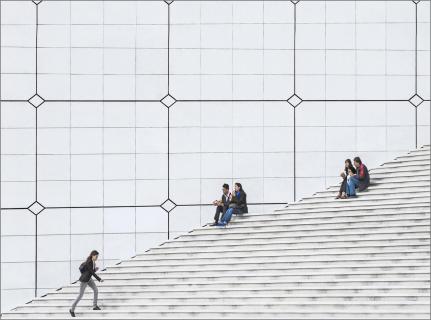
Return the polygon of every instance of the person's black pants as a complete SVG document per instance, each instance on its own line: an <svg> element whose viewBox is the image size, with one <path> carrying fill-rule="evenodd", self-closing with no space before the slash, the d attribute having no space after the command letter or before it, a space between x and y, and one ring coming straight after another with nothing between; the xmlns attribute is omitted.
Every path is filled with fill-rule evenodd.
<svg viewBox="0 0 431 320"><path fill-rule="evenodd" d="M214 218L215 223L218 223L220 218L220 214L222 213L222 214L224 213L223 208L223 206L217 206L216 211Z"/></svg>
<svg viewBox="0 0 431 320"><path fill-rule="evenodd" d="M340 194L344 192L345 194L347 191L347 178L344 178L340 187L340 191L339 192Z"/></svg>

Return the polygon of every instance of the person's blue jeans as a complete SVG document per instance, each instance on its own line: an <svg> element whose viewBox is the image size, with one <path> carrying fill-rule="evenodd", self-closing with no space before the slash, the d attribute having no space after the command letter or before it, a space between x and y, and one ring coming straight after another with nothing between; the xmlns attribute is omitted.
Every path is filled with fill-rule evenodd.
<svg viewBox="0 0 431 320"><path fill-rule="evenodd" d="M217 224L217 226L225 226L229 223L233 213L234 208L229 208L223 215L221 219Z"/></svg>
<svg viewBox="0 0 431 320"><path fill-rule="evenodd" d="M350 177L347 182L347 195L350 196L356 196L356 189L359 185L359 179L353 176L354 177Z"/></svg>

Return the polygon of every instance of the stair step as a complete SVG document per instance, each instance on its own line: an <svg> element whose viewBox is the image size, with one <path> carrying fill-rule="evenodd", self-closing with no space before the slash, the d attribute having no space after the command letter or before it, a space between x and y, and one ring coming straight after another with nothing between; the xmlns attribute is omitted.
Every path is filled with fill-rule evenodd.
<svg viewBox="0 0 431 320"><path fill-rule="evenodd" d="M397 200L400 198L408 198L412 200L416 198L422 198L429 197L430 193L428 189L420 192L400 192L396 194L391 193L387 195L380 193L381 194L370 193L366 191L360 192L357 193L357 198L341 199L335 203L339 206L343 206L343 204L354 205L362 205L362 203L370 204L374 201L379 200L386 201ZM332 203L334 199L334 195L325 195L321 197L307 197L296 203L293 205L312 204Z"/></svg>
<svg viewBox="0 0 431 320"><path fill-rule="evenodd" d="M293 206L286 206L282 208L274 210L274 212L269 213L269 215L290 214L300 214L305 216L309 213L338 212L336 213L353 212L363 212L368 213L373 212L377 213L382 212L387 212L389 209L392 213L394 209L399 209L405 212L409 210L424 209L429 210L430 202L425 199L420 199L414 203L403 204L405 203L394 204L378 205L380 204L369 205L357 207L347 207L343 208L337 207L317 207L304 210L296 208ZM247 213L249 214L239 215L236 217L246 218L250 216L257 215L261 216L261 213Z"/></svg>
<svg viewBox="0 0 431 320"><path fill-rule="evenodd" d="M323 249L321 248L347 250L357 247L363 247L376 248L377 251L380 247L401 246L425 246L429 245L430 238L424 238L419 240L385 241L380 240L370 241L341 242L296 242L274 241L266 243L262 241L256 241L229 245L228 243L224 244L219 244L219 247L215 248L209 248L204 245L190 246L158 247L150 250L149 252L160 252L160 254L181 253L190 252L188 253L207 252L217 254L225 252L236 251L240 250L251 251L258 249L259 250L268 250L283 249L287 250L310 249Z"/></svg>
<svg viewBox="0 0 431 320"><path fill-rule="evenodd" d="M409 190L411 187L413 191L419 188L430 188L430 181L414 181L412 182L408 182L400 183L402 182L392 183L386 183L382 184L378 183L371 184L367 191L379 192L380 191L387 193L387 191L397 192L397 190ZM341 185L341 180L339 185L332 186L323 191L316 192L315 195L326 193L336 194L339 190Z"/></svg>
<svg viewBox="0 0 431 320"><path fill-rule="evenodd" d="M419 200L422 201L430 198L426 196L412 195L408 195L405 197L393 197L389 198L385 197L376 197L372 199L362 198L360 192L357 198L334 201L329 201L332 199L324 200L319 199L314 202L309 203L307 202L299 202L293 203L288 206L291 208L299 208L306 209L315 207L326 208L340 208L363 207L375 205L376 202L378 201L380 205L391 205L399 203L407 204L411 203L415 203Z"/></svg>
<svg viewBox="0 0 431 320"><path fill-rule="evenodd" d="M423 166L408 166L395 168L391 167L382 166L370 169L369 172L371 179L375 176L402 176L408 174L410 175L408 176L423 176L430 172L431 168L430 164Z"/></svg>
<svg viewBox="0 0 431 320"><path fill-rule="evenodd" d="M185 290L206 290L211 288L213 290L231 290L239 288L250 290L255 290L255 288L263 286L268 289L269 288L281 290L292 290L304 288L314 288L319 287L324 288L330 285L333 289L338 288L338 289L367 288L380 289L396 287L397 288L409 288L413 287L420 288L429 287L429 275L426 277L416 277L411 280L401 278L389 277L373 279L372 281L368 279L337 279L337 281L332 281L307 279L299 281L291 280L274 280L270 283L257 280L245 282L218 282L214 283L205 281L190 283L179 283L173 284L168 282L164 284L163 283L151 284L147 282L140 282L130 281L126 284L122 284L119 281L111 280L107 283L102 283L98 285L99 293L103 294L105 289L114 290L121 292L124 290L128 291L131 287L144 291L149 290L154 291L155 289L164 291ZM63 289L63 290L76 293L80 289L76 286L71 286Z"/></svg>
<svg viewBox="0 0 431 320"><path fill-rule="evenodd" d="M343 311L338 309L332 310L317 310L314 307L312 311L307 311L302 308L298 310L289 307L290 310L279 310L275 308L268 311L244 310L229 309L229 312L204 310L196 311L183 311L169 310L168 314L165 309L146 311L118 311L106 313L106 311L102 312L79 312L80 319L187 319L191 318L202 319L254 319L258 320L263 319L289 319L294 320L305 319L314 320L337 319L343 319L347 320L354 319L381 319L385 320L406 319L429 319L429 313L425 310L417 310L413 313L410 311L404 311L402 307L399 309L390 308L379 310L372 308L369 310L362 307L358 307ZM49 313L40 313L26 312L22 311L13 313L3 313L9 319L23 319L27 318L34 319L45 319L48 317L51 319L64 319L71 316L67 312Z"/></svg>
<svg viewBox="0 0 431 320"><path fill-rule="evenodd" d="M168 242L158 247L152 248L151 251L166 248L170 249L175 248L187 248L208 247L210 244L218 247L230 246L235 247L235 246L250 245L258 246L262 244L293 244L311 246L311 245L318 246L332 246L347 245L360 243L373 245L374 244L384 244L389 243L396 244L396 243L400 244L410 240L422 243L428 241L429 241L429 234L425 232L423 233L415 233L409 234L385 234L374 237L359 235L345 236L341 238L325 237L286 237L280 238L276 237L272 238L252 238L236 239L236 241L231 241L231 239L224 239L204 240L196 239L192 241L182 241L180 240Z"/></svg>
<svg viewBox="0 0 431 320"><path fill-rule="evenodd" d="M427 160L426 159L418 160L407 160L391 161L383 163L380 167L395 168L393 169L397 168L411 166L429 166L431 163L431 158Z"/></svg>
<svg viewBox="0 0 431 320"><path fill-rule="evenodd" d="M258 252L251 258L246 254L232 254L228 256L220 256L216 257L203 255L199 257L194 254L188 255L188 262L182 262L186 265L195 264L210 264L223 262L226 264L249 262L262 262L271 259L275 262L290 262L297 261L301 259L305 262L308 261L319 261L338 260L342 259L347 261L352 260L362 260L368 258L394 259L401 256L415 259L419 257L429 258L429 248L409 249L405 251L397 250L383 250L379 252L355 249L354 253L350 252L339 253L329 252L315 252L311 251L297 252L290 252L277 254L268 252ZM162 265L174 265L184 260L184 255L169 256L169 257L149 255L145 259L145 266L153 265L157 264ZM135 258L133 261L124 261L124 265L132 265L140 260Z"/></svg>
<svg viewBox="0 0 431 320"><path fill-rule="evenodd" d="M376 234L392 234L396 233L401 234L420 232L430 232L430 226L425 223L417 224L413 226L406 226L384 227L384 226L369 228L365 231L360 227L358 228L352 227L335 230L327 229L318 229L305 231L301 230L295 231L287 231L277 232L277 234L263 230L258 230L250 233L248 230L232 229L235 231L223 233L214 229L211 230L204 233L192 232L177 238L184 242L185 238L194 241L197 237L201 240L227 239L234 240L254 237L263 239L276 237L280 238L287 237L313 237L317 236L332 237L333 239L352 235L370 235L374 236ZM220 230L228 230L228 228Z"/></svg>
<svg viewBox="0 0 431 320"><path fill-rule="evenodd" d="M286 222L291 221L293 223L301 221L317 222L324 221L340 221L340 219L346 219L346 221L352 220L353 221L364 220L370 217L375 217L383 220L386 218L390 218L401 217L406 218L410 217L415 218L424 218L429 217L430 213L429 208L411 208L405 209L401 208L397 210L392 209L384 210L379 210L377 215L375 210L365 211L330 211L305 213L303 212L287 212L283 214L274 214L270 213L258 214L252 214L240 215L231 220L230 224L236 224L241 223L249 225L251 223L266 223L274 221Z"/></svg>
<svg viewBox="0 0 431 320"><path fill-rule="evenodd" d="M332 303L349 302L395 302L400 304L405 303L410 301L415 302L425 303L429 302L430 295L425 293L416 293L414 296L397 294L390 296L385 293L375 293L374 295L364 294L356 294L345 295L325 293L311 294L305 295L295 294L295 296L288 294L282 295L278 295L267 293L263 294L259 294L255 292L234 294L229 292L222 296L204 295L197 297L182 297L181 295L173 296L163 296L151 298L125 294L120 297L117 296L100 298L100 306L124 303L165 305L178 304L211 303L211 302L228 304L233 298L239 303L246 298L248 303L259 304L269 304L273 301L295 303L306 303L312 301L328 302ZM70 306L76 296L71 294L68 297L50 296L32 301L32 305L43 306L51 305L62 306ZM92 306L92 292L84 296L79 306Z"/></svg>
<svg viewBox="0 0 431 320"><path fill-rule="evenodd" d="M301 303L293 302L282 302L274 301L269 305L266 303L246 303L238 301L232 301L228 304L237 311L241 310L246 311L253 310L261 312L277 309L283 310L290 313L291 309L316 311L318 309L327 311L332 308L335 310L345 308L345 302L334 303L318 301L313 301ZM168 306L170 310L189 312L193 310L198 313L204 307L209 311L218 311L224 308L226 304L219 304L215 301L209 305L200 304L170 305L165 304L139 305L127 302L123 303L111 304L104 306L104 312L109 313L113 313L120 311L124 308L129 312L155 312L155 310L164 306ZM423 301L396 301L392 302L378 301L379 302L349 301L349 308L371 308L375 311L384 310L388 310L388 308L398 308L402 307L404 312L420 310L425 313L427 309L427 303ZM51 313L60 312L64 312L65 306L56 306L31 305L23 307L17 308L17 312ZM82 306L76 310L83 310Z"/></svg>
<svg viewBox="0 0 431 320"><path fill-rule="evenodd" d="M243 265L239 264L237 269L233 270L226 270L221 267L213 266L195 266L183 267L179 266L175 267L168 267L153 268L149 267L143 268L138 266L132 267L124 266L120 268L116 267L110 267L101 274L138 274L161 275L169 274L179 276L196 275L211 275L215 273L230 274L237 272L240 274L253 272L254 273L271 273L278 272L286 274L293 274L324 273L332 273L336 274L348 272L352 273L357 272L364 272L373 273L383 271L390 272L394 272L422 270L429 268L429 263L418 263L412 264L412 261L402 262L397 262L397 267L393 267L389 264L385 264L379 261L372 264L361 266L356 263L345 263L342 265L338 265L331 264L330 266L323 264L314 267L309 265L295 267L290 265L279 263L273 265L269 264L253 265Z"/></svg>
<svg viewBox="0 0 431 320"><path fill-rule="evenodd" d="M358 195L370 197L380 196L384 196L388 197L389 196L410 193L415 194L419 194L425 192L430 192L430 187L429 183L428 185L415 186L403 187L397 187L395 190L393 187L389 188L381 188L379 189L369 188L365 190L357 193ZM333 200L336 195L338 195L339 189L333 188L335 189L330 189L320 192L314 194L311 196L305 197L300 201L304 201L310 199L314 199L319 198L317 199L328 198Z"/></svg>
<svg viewBox="0 0 431 320"><path fill-rule="evenodd" d="M304 295L313 295L317 293L346 295L359 293L373 295L380 293L389 295L401 292L414 296L421 293L426 294L430 294L430 287L425 283L417 283L412 286L406 286L405 284L395 283L388 287L377 286L375 283L372 288L357 284L349 285L349 287L338 287L326 286L323 284L317 284L313 286L304 287L293 284L281 288L259 287L249 288L236 287L228 288L206 288L197 290L195 287L189 287L184 289L172 288L171 290L163 288L148 288L144 291L139 288L134 286L128 287L113 286L100 288L99 292L101 296L119 296L118 293L126 294L130 294L148 297L159 296L167 296L198 297L202 295L221 296L228 294L234 294L241 295L245 293L249 294L250 292L258 296L261 294L268 294L280 296L301 294ZM65 296L76 297L78 286L70 286L61 288L56 291L46 296ZM92 291L86 291L83 296L92 296Z"/></svg>
<svg viewBox="0 0 431 320"><path fill-rule="evenodd" d="M309 279L316 279L335 280L339 278L350 279L356 279L359 277L362 279L369 279L384 278L389 275L390 276L404 277L411 280L417 276L424 276L429 273L429 267L424 267L420 269L412 270L405 269L392 271L381 270L372 272L366 269L362 270L337 272L310 271L302 273L286 273L281 270L277 269L270 272L265 270L255 270L253 274L247 274L248 270L244 272L224 272L220 274L212 272L188 273L188 272L168 274L167 272L161 273L157 273L143 274L139 272L123 272L119 273L111 272L105 272L101 275L105 281L110 280L150 280L151 283L168 279L183 282L203 280L216 282L232 279L232 281L246 280L252 278L257 280L274 279L278 279L295 280L304 278Z"/></svg>
<svg viewBox="0 0 431 320"><path fill-rule="evenodd" d="M269 232L274 232L272 233L291 231L291 232L302 231L311 232L319 230L336 230L341 232L346 229L369 228L379 228L383 227L388 230L392 227L402 227L429 226L429 217L414 219L407 217L402 219L398 218L393 220L389 219L379 220L374 220L370 217L369 217L362 221L334 223L329 222L313 224L306 222L300 224L292 225L288 224L284 225L280 224L275 226L269 225L252 226L248 227L247 225L228 225L228 227L214 227L197 229L192 232L195 234L207 235L218 234L225 234L229 229L229 234L242 233Z"/></svg>

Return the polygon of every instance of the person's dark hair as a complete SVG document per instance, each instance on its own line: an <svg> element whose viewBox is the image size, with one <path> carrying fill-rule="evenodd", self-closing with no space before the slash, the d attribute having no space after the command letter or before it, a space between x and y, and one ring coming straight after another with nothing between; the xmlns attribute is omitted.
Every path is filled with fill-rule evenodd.
<svg viewBox="0 0 431 320"><path fill-rule="evenodd" d="M348 164L346 168L346 169L347 174L349 169L350 170L354 173L356 173L356 170L352 163L353 162L349 159L347 159L344 161L348 163Z"/></svg>
<svg viewBox="0 0 431 320"><path fill-rule="evenodd" d="M239 187L240 191L241 192L245 192L243 189L242 185L240 184L242 183L236 182L235 185Z"/></svg>
<svg viewBox="0 0 431 320"><path fill-rule="evenodd" d="M360 164L362 164L362 162L360 158L361 157L355 157L354 160L354 162L356 162Z"/></svg>
<svg viewBox="0 0 431 320"><path fill-rule="evenodd" d="M91 261L93 256L98 255L99 255L99 252L97 250L93 250L93 252L92 250L89 256L88 256L86 260L87 262Z"/></svg>
<svg viewBox="0 0 431 320"><path fill-rule="evenodd" d="M229 185L225 183L224 185L223 183L223 188L229 190Z"/></svg>

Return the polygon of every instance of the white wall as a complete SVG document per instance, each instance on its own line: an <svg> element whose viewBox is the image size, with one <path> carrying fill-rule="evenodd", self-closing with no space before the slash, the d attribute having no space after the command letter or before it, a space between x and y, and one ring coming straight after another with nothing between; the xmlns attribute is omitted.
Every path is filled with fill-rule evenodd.
<svg viewBox="0 0 431 320"><path fill-rule="evenodd" d="M106 265L131 256L171 238L210 221L215 210L207 204L219 195L222 183L242 182L247 192L251 211L266 212L336 183L345 158L360 155L370 168L429 141L430 120L430 7L428 1L303 1L297 3L276 1L175 1L169 7L164 1L44 1L37 5L30 1L1 1L1 171L2 309L7 309L31 299L37 290L38 295L76 280L79 262L94 248L101 252L101 264ZM37 109L27 102L36 92L45 101ZM37 215L26 209L36 200L46 208ZM159 206L169 198L179 206L169 213ZM177 100L169 109L159 101L169 93ZM296 98L287 101L294 93L303 101L294 108ZM418 98L409 101L416 93L425 101L417 106Z"/></svg>

